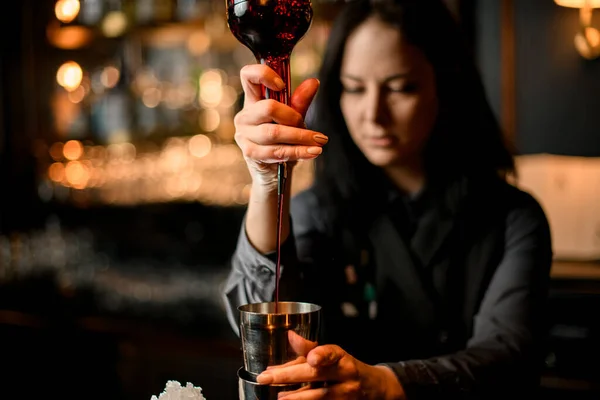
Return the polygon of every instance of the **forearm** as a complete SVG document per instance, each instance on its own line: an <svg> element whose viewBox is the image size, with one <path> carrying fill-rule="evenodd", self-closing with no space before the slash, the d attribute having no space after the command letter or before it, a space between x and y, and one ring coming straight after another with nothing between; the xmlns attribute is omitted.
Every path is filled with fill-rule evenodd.
<svg viewBox="0 0 600 400"><path fill-rule="evenodd" d="M275 251L276 247L278 212L278 196L276 187L267 187L253 183L250 195L246 218L246 232L248 239L255 249L261 253L266 254ZM287 181L285 186L282 215L281 240L283 242L288 238L290 230L289 219L289 208L291 190L292 176L292 166L287 165Z"/></svg>
<svg viewBox="0 0 600 400"><path fill-rule="evenodd" d="M381 378L381 382L379 385L383 390L384 392L381 398L385 400L407 400L406 395L402 386L397 376L393 370L389 366L385 365L378 365L373 367L380 372Z"/></svg>
<svg viewBox="0 0 600 400"><path fill-rule="evenodd" d="M275 289L275 271L277 254L272 252L265 254L258 251L249 241L246 231L246 220L244 219L236 248L231 260L231 270L223 290L224 300L228 318L234 329L237 333L237 307L243 304L272 301ZM291 227L290 234L287 240L283 243L281 248L282 266L281 292L286 298L296 293L300 281L296 266L297 262L296 245Z"/></svg>
<svg viewBox="0 0 600 400"><path fill-rule="evenodd" d="M262 207L265 219L272 215L265 211L267 205L258 201L259 191L257 196L253 197L254 217L249 216L251 209L246 212L240 232L236 248L231 260L231 270L223 291L225 304L231 324L237 332L237 307L242 304L268 301L272 301L275 289L275 278L277 255L275 251L275 230L264 235L272 238L271 246L273 250L269 251L260 250L250 239L249 232L253 232L255 239L261 225L260 216ZM296 300L304 298L301 270L309 269L316 258L328 259L332 258L319 252L330 248L320 232L320 225L314 223L323 219L314 220L314 198L307 192L303 192L293 200L291 207L296 222L293 223L288 211L290 205L285 206L286 212L283 218L285 233L282 243L281 256L280 300ZM254 224L250 223L248 218L255 218ZM292 180L288 179L288 191ZM276 208L276 197L274 203Z"/></svg>
<svg viewBox="0 0 600 400"><path fill-rule="evenodd" d="M404 362L387 364L396 374L406 394L406 400L425 398L435 400L450 397L460 399L500 399L510 395L516 387L525 392L536 389L538 383L540 367L536 362L535 352L522 352L505 345L498 341L487 345L479 346L444 356L421 360L412 360Z"/></svg>

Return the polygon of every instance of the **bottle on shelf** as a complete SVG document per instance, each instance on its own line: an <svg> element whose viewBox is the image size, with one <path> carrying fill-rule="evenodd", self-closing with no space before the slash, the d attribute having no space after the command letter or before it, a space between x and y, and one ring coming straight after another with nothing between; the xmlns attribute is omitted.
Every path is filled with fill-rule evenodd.
<svg viewBox="0 0 600 400"><path fill-rule="evenodd" d="M114 60L93 71L91 86L97 97L91 106L91 113L92 127L94 134L94 140L100 144L106 144L126 142L134 139L135 121L135 113L131 84L130 50L127 42L123 41L119 45Z"/></svg>
<svg viewBox="0 0 600 400"><path fill-rule="evenodd" d="M176 20L181 22L196 21L200 20L203 16L207 15L210 11L210 1L206 0L175 0L175 6L174 16Z"/></svg>
<svg viewBox="0 0 600 400"><path fill-rule="evenodd" d="M136 24L143 26L151 26L174 22L174 5L173 0L136 0L135 13L135 18Z"/></svg>
<svg viewBox="0 0 600 400"><path fill-rule="evenodd" d="M97 27L101 21L104 13L104 0L80 0L80 7L79 12L77 16L77 22L84 26L93 27Z"/></svg>

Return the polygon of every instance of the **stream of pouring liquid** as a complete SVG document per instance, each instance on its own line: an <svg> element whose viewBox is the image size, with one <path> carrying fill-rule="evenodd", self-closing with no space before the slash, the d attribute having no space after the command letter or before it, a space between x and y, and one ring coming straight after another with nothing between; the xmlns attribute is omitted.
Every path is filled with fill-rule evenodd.
<svg viewBox="0 0 600 400"><path fill-rule="evenodd" d="M283 216L284 197L287 174L286 164L281 162L278 166L278 203L277 226L276 247L277 251L276 272L275 299L275 313L278 313L279 297L279 288L281 264L281 239Z"/></svg>

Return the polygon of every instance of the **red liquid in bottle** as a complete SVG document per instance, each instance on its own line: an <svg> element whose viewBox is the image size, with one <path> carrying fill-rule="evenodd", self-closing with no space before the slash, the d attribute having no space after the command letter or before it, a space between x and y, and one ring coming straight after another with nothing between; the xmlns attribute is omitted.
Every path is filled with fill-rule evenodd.
<svg viewBox="0 0 600 400"><path fill-rule="evenodd" d="M258 60L267 60L290 56L294 47L306 33L311 25L313 13L310 0L249 0L229 3L227 13L228 23L231 31L238 40L250 49Z"/></svg>
<svg viewBox="0 0 600 400"><path fill-rule="evenodd" d="M252 51L258 62L266 64L279 74L282 79L286 84L286 88L278 92L263 88L264 97L273 99L289 105L290 97L290 57L294 47L306 33L310 27L313 15L311 0L252 0L242 1L228 0L227 19L230 30L238 40ZM281 240L282 220L285 186L285 166L280 163L278 171L280 186L278 190L278 206L276 242L277 254L275 300L275 313L278 313L280 266L281 268Z"/></svg>

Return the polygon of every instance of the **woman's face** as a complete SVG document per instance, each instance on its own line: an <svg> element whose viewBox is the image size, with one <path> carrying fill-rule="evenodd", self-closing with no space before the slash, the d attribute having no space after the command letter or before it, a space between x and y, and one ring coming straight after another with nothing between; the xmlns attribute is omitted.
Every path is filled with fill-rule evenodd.
<svg viewBox="0 0 600 400"><path fill-rule="evenodd" d="M340 101L341 109L351 136L358 147L372 164L382 167L409 165L420 162L423 147L428 138L437 118L438 108L434 70L420 50L406 42L398 30L376 18L371 17L359 26L349 37L345 46L341 69L341 81L343 89Z"/></svg>

